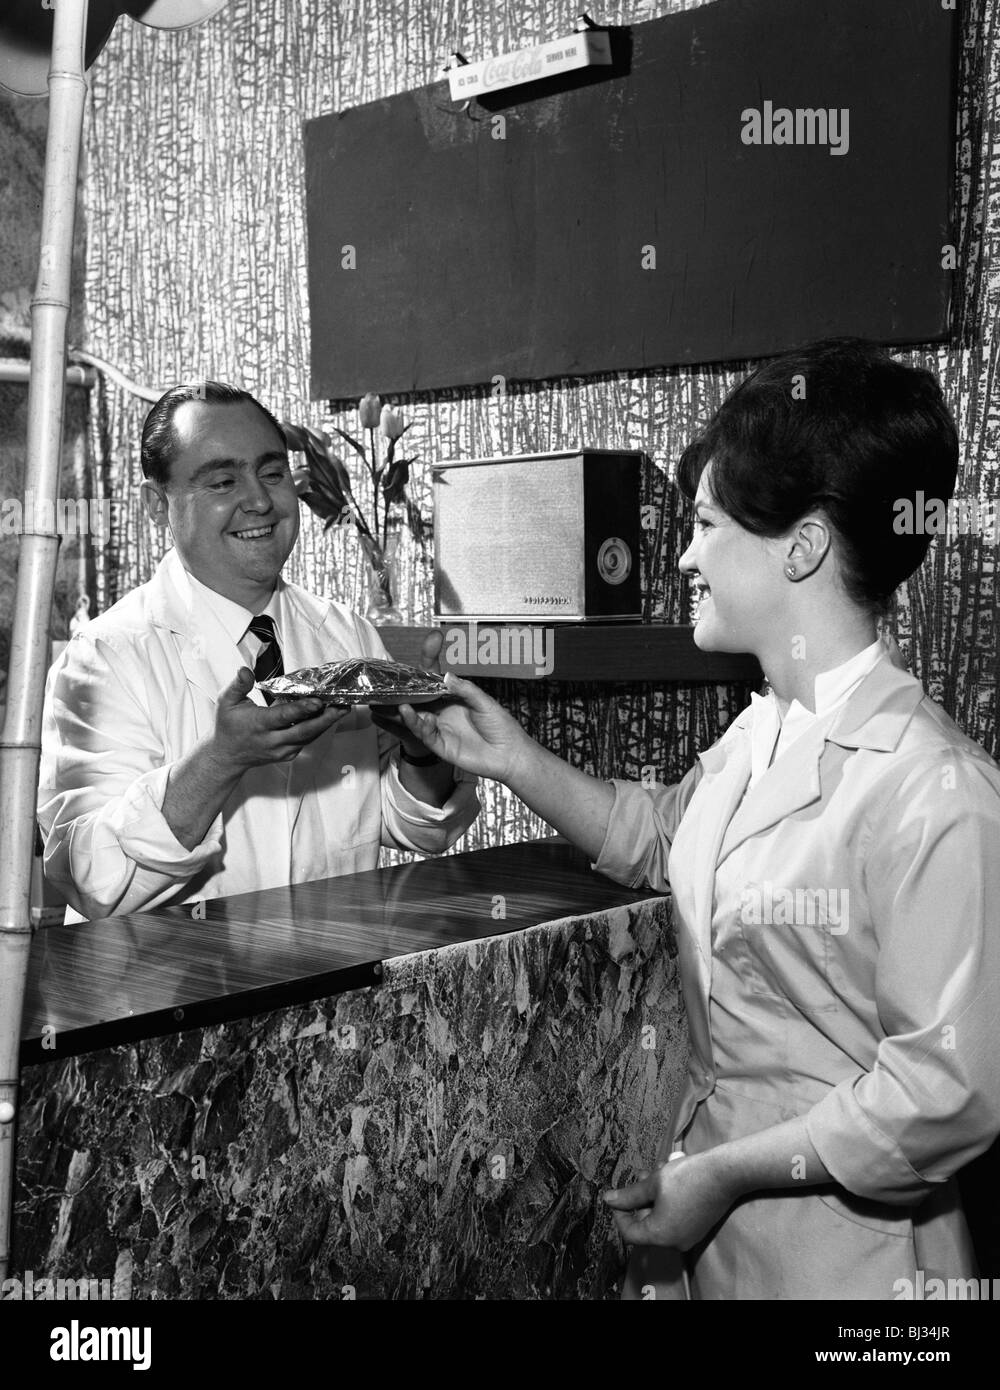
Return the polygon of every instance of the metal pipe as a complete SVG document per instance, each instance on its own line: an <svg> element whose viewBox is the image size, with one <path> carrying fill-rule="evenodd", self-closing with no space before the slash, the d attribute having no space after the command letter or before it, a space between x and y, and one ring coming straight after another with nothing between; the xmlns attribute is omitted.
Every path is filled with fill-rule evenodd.
<svg viewBox="0 0 1000 1390"><path fill-rule="evenodd" d="M30 895L43 695L49 655L49 630L59 539L54 533L27 532L21 538L8 678L6 715L0 747L0 1095L0 1283L8 1276L13 1191L15 1119L18 1094L19 1049L24 991L31 938ZM50 94L38 277L31 309L31 346L25 486L42 503L57 497L62 442L67 356L66 346L76 194L86 87L83 56L88 0L59 0L54 9L54 33L48 85Z"/></svg>
<svg viewBox="0 0 1000 1390"><path fill-rule="evenodd" d="M146 401L155 402L163 395L167 388L143 386L126 376L106 360L79 348L73 348L70 353L74 359L97 369L125 390Z"/></svg>

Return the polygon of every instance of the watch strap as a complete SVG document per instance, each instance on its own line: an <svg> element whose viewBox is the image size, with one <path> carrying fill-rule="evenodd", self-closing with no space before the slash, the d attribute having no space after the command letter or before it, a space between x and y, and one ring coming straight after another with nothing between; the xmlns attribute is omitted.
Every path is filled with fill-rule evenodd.
<svg viewBox="0 0 1000 1390"><path fill-rule="evenodd" d="M408 752L404 745L400 744L400 758L411 765L423 767L431 766L441 761L437 754L430 752L424 755L413 755Z"/></svg>

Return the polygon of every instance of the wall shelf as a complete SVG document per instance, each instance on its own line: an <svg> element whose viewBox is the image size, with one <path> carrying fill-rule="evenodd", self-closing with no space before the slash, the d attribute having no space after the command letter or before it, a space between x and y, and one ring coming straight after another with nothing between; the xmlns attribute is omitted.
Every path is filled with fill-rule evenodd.
<svg viewBox="0 0 1000 1390"><path fill-rule="evenodd" d="M694 643L692 626L641 623L568 625L469 623L451 621L438 624L445 637L441 668L478 681L492 679L544 679L566 681L622 682L746 682L758 686L764 677L755 658L746 654L701 652ZM431 627L387 626L378 630L393 659L419 665L422 643ZM535 655L542 657L540 670L535 661L509 660L511 653L520 658L528 653L515 634L531 631ZM471 636L472 656L488 656L489 633L495 634L496 651L508 660L469 660ZM464 648L466 660L456 660Z"/></svg>

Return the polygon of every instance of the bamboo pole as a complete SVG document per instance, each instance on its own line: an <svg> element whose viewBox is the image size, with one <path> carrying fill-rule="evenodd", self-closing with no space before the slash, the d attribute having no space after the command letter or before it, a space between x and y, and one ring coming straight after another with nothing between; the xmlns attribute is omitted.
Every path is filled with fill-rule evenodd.
<svg viewBox="0 0 1000 1390"><path fill-rule="evenodd" d="M49 653L49 626L59 542L57 533L31 530L38 517L25 516L20 549L8 679L7 709L0 746L0 1284L8 1276L21 1022L31 934L30 890L39 763L42 705ZM66 376L66 346L77 180L86 90L83 56L88 0L54 0L54 33L48 86L50 95L38 278L31 309L32 325L25 486L41 504L42 517L58 493Z"/></svg>

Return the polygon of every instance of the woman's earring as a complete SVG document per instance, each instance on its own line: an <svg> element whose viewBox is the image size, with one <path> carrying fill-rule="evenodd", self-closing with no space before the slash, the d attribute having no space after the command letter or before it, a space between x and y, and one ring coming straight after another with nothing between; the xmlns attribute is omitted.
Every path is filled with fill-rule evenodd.
<svg viewBox="0 0 1000 1390"><path fill-rule="evenodd" d="M785 570L787 576L791 578L795 576L796 570L794 566L788 565Z"/></svg>

